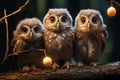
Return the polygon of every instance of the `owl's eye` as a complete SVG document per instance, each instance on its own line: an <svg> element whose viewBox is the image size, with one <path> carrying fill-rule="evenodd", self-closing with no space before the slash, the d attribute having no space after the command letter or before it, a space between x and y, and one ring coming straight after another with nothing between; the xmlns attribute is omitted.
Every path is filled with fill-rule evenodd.
<svg viewBox="0 0 120 80"><path fill-rule="evenodd" d="M81 17L81 22L84 24L86 22L86 18L85 17Z"/></svg>
<svg viewBox="0 0 120 80"><path fill-rule="evenodd" d="M94 17L93 16L92 21L95 25L97 23L97 19L98 18Z"/></svg>
<svg viewBox="0 0 120 80"><path fill-rule="evenodd" d="M55 17L53 16L50 17L51 22L55 22Z"/></svg>
<svg viewBox="0 0 120 80"><path fill-rule="evenodd" d="M28 30L26 27L23 27L22 30L25 34Z"/></svg>
<svg viewBox="0 0 120 80"><path fill-rule="evenodd" d="M34 30L35 32L39 32L40 30L40 28L39 27L35 27Z"/></svg>
<svg viewBox="0 0 120 80"><path fill-rule="evenodd" d="M61 19L61 21L65 23L67 19L66 15L65 17L64 15Z"/></svg>

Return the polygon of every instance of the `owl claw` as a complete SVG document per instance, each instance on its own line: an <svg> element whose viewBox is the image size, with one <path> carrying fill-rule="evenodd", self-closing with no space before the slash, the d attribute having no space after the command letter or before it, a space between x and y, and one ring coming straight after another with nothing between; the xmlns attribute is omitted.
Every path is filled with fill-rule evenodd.
<svg viewBox="0 0 120 80"><path fill-rule="evenodd" d="M54 71L60 66L56 63L55 62L52 66Z"/></svg>
<svg viewBox="0 0 120 80"><path fill-rule="evenodd" d="M94 67L97 67L98 63L96 62L91 62L90 65Z"/></svg>
<svg viewBox="0 0 120 80"><path fill-rule="evenodd" d="M73 65L69 63L71 62L67 62L62 66L65 67L67 68L68 71L70 68L71 65Z"/></svg>
<svg viewBox="0 0 120 80"><path fill-rule="evenodd" d="M38 70L37 69L35 65L34 65L31 66L32 71Z"/></svg>
<svg viewBox="0 0 120 80"><path fill-rule="evenodd" d="M22 71L24 72L28 72L32 70L31 69L30 67L25 65L25 66L22 67Z"/></svg>
<svg viewBox="0 0 120 80"><path fill-rule="evenodd" d="M83 67L83 63L82 62L78 62L78 68L79 68Z"/></svg>

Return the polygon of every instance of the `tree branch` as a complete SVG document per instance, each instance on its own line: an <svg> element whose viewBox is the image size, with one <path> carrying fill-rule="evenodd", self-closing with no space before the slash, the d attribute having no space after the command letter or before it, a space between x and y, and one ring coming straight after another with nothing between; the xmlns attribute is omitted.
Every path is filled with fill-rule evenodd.
<svg viewBox="0 0 120 80"><path fill-rule="evenodd" d="M115 6L120 7L120 3L116 2L118 1L112 0L106 0L109 1L112 6Z"/></svg>
<svg viewBox="0 0 120 80"><path fill-rule="evenodd" d="M24 5L20 6L19 9L10 14L7 15L1 18L0 17L0 22L1 22L5 19L9 17L18 13L24 9L26 7L30 0L27 0Z"/></svg>
<svg viewBox="0 0 120 80"><path fill-rule="evenodd" d="M3 61L7 58L9 49L9 36L8 27L8 23L7 18L5 18L6 31L6 50L5 55ZM6 17L6 13L6 9L4 9L4 17Z"/></svg>
<svg viewBox="0 0 120 80"><path fill-rule="evenodd" d="M97 79L101 80L105 80L103 79L108 80L106 79L113 80L117 80L120 76L120 62L113 62L115 63L110 63L102 65L98 65L98 67L84 66L83 68L79 68L79 69L75 66L71 67L70 70L66 70L66 68L60 68L55 71L53 71L50 69L39 70L31 72L18 72L20 71L15 72L11 72L3 74L2 72L0 75L0 79L19 79L23 80L24 79L28 80L28 79L32 80L36 79L34 80L39 79L80 79L89 80L93 79L96 80L94 79L99 80Z"/></svg>
<svg viewBox="0 0 120 80"><path fill-rule="evenodd" d="M120 7L120 3L116 2L118 1L113 0L113 3L116 5Z"/></svg>

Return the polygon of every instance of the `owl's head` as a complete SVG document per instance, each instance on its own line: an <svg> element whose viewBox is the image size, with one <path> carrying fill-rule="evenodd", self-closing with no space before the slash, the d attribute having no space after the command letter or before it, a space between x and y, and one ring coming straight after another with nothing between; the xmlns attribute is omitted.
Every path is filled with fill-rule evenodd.
<svg viewBox="0 0 120 80"><path fill-rule="evenodd" d="M94 31L95 30L104 28L107 26L103 23L103 19L99 11L91 9L84 9L86 10L81 10L77 17L76 16L75 26L75 30L78 30L84 32Z"/></svg>
<svg viewBox="0 0 120 80"><path fill-rule="evenodd" d="M24 39L36 39L42 36L43 34L43 28L42 24L40 20L36 18L25 18L27 19L22 19L24 20L20 21L16 28L16 31L14 33L15 36L18 36Z"/></svg>
<svg viewBox="0 0 120 80"><path fill-rule="evenodd" d="M46 15L43 20L43 24L45 28L45 29L55 32L59 32L67 30L71 28L72 26L72 18L67 9L49 9L48 13Z"/></svg>

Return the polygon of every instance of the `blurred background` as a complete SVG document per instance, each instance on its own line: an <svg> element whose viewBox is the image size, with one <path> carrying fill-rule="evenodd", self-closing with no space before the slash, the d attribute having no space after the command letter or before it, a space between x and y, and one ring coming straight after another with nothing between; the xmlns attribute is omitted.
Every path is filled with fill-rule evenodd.
<svg viewBox="0 0 120 80"><path fill-rule="evenodd" d="M78 13L81 9L88 9L88 8L92 9L96 9L100 11L103 17L104 21L104 22L107 26L107 31L108 29L109 36L106 43L106 47L100 60L100 63L104 63L116 61L120 60L120 52L119 54L120 46L120 30L119 32L120 26L120 6L115 6L117 10L117 12L116 16L112 17L108 17L106 13L107 8L110 6L110 1L108 0L30 0L30 2L26 8L22 11L20 13L16 14L15 15L8 18L9 28L9 54L13 53L12 52L11 40L13 37L13 32L16 28L16 26L20 20L21 20L28 17L37 17L42 21L43 18L47 12L50 8L67 8L72 16L74 20ZM7 11L7 14L11 13L18 9L20 6L24 4L26 0L0 0L0 18L4 16L4 9L8 10ZM0 62L2 61L5 53L5 47L6 38L5 25L4 21L2 22L0 22ZM116 1L120 3L120 0L114 0Z"/></svg>

